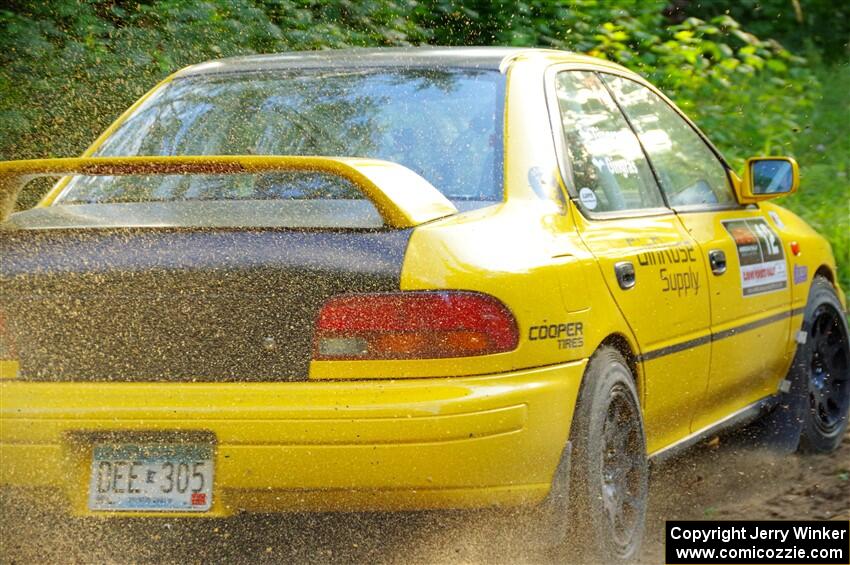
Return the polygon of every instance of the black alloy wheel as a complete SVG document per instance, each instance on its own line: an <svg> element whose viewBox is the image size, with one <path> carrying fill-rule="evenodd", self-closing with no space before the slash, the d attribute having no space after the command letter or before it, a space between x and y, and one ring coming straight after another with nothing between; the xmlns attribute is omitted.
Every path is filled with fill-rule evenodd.
<svg viewBox="0 0 850 565"><path fill-rule="evenodd" d="M830 304L821 304L815 311L808 339L812 341L811 348L812 352L809 369L808 397L811 422L821 434L828 436L833 434L842 427L843 420L847 417L848 407L850 403L850 381L850 359L848 359L848 337L839 314Z"/></svg>
<svg viewBox="0 0 850 565"><path fill-rule="evenodd" d="M562 554L571 561L608 564L632 562L638 556L643 536L648 500L648 481L649 471L641 409L635 380L628 363L620 351L610 346L602 346L591 358L584 376L570 435L573 448L570 474L569 551Z"/></svg>
<svg viewBox="0 0 850 565"><path fill-rule="evenodd" d="M642 468L645 458L642 435L639 425L640 417L628 395L629 391L618 385L612 390L603 429L604 444L601 480L602 499L615 545L621 547L628 547L641 516L645 502L642 498Z"/></svg>
<svg viewBox="0 0 850 565"><path fill-rule="evenodd" d="M850 346L847 321L835 289L830 281L822 277L817 277L813 280L804 317L805 342L799 346L794 365L789 376L793 388L799 388L799 419L801 430L799 437L799 451L825 454L838 448L848 427L848 412L850 408Z"/></svg>

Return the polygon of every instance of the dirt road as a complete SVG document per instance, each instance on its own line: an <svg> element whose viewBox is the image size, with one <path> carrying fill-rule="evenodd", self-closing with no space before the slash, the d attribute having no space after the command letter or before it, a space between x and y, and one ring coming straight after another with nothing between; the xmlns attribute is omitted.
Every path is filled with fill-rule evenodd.
<svg viewBox="0 0 850 565"><path fill-rule="evenodd" d="M203 562L378 563L548 563L553 559L517 533L512 516L489 513L342 514L328 515L241 516L226 520L74 521L3 496L0 538L0 561L7 563L56 562L139 562L198 563ZM663 563L665 519L850 519L850 433L837 453L826 456L777 455L754 450L735 437L699 446L682 457L653 470L648 527L642 562Z"/></svg>

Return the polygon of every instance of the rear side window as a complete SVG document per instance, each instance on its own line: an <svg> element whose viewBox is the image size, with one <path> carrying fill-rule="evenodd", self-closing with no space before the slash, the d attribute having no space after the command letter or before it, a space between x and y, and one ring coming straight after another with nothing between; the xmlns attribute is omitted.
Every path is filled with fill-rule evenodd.
<svg viewBox="0 0 850 565"><path fill-rule="evenodd" d="M637 133L656 172L663 191L671 207L735 204L735 199L729 183L725 166L695 130L666 102L651 90L636 82L616 76L602 75Z"/></svg>
<svg viewBox="0 0 850 565"><path fill-rule="evenodd" d="M557 74L556 91L568 163L571 169L572 182L582 208L591 213L626 211L664 207L663 199L638 140L606 88L593 72L569 71Z"/></svg>

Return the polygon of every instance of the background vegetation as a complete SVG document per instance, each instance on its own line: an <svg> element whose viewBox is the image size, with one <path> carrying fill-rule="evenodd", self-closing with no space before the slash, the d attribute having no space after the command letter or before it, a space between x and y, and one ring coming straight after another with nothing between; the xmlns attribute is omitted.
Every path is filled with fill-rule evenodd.
<svg viewBox="0 0 850 565"><path fill-rule="evenodd" d="M785 202L832 239L845 288L850 288L850 50L850 4L828 0L626 0L521 1L491 0L52 0L10 0L0 12L0 159L78 155L119 113L164 76L183 66L213 58L249 53L354 46L382 46L415 44L544 46L579 51L613 60L640 72L668 93L697 121L736 167L753 154L791 154L802 166L802 191ZM37 186L24 195L24 204L33 204L39 195Z"/></svg>

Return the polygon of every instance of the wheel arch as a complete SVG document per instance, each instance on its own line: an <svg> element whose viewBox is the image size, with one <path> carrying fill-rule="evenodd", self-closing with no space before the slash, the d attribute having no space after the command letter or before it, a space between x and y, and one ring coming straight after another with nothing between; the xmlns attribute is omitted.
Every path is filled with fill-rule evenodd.
<svg viewBox="0 0 850 565"><path fill-rule="evenodd" d="M602 348L607 347L613 348L621 354L625 359L636 389L639 402L643 408L644 400L642 374L640 359L628 337L622 333L616 331L608 334L605 338L600 341L591 354L587 359L592 359ZM588 375L589 361L588 366L584 369L578 391L578 398L581 398L583 392L588 383ZM575 414L573 414L570 430L571 435L574 422Z"/></svg>
<svg viewBox="0 0 850 565"><path fill-rule="evenodd" d="M821 277L827 281L832 287L837 295L840 304L846 314L848 310L848 305L847 298L839 283L834 265L825 264L821 264L816 270L812 278L813 282L817 277Z"/></svg>
<svg viewBox="0 0 850 565"><path fill-rule="evenodd" d="M639 399L643 402L643 393L644 389L643 382L643 374L641 370L641 365L639 357L628 338L623 333L612 333L605 337L596 348L596 352L602 347L608 346L614 348L622 354L626 361L633 378L635 386L637 390Z"/></svg>
<svg viewBox="0 0 850 565"><path fill-rule="evenodd" d="M825 264L823 264L817 268L814 275L815 277L820 276L826 278L834 287L836 283L835 275L830 267Z"/></svg>

